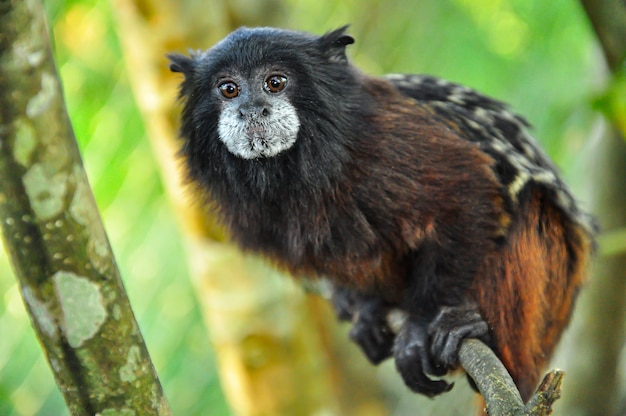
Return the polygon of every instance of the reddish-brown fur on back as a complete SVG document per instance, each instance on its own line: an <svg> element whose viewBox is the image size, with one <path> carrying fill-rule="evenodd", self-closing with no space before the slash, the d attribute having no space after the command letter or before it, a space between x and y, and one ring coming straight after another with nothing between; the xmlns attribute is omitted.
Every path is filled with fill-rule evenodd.
<svg viewBox="0 0 626 416"><path fill-rule="evenodd" d="M493 330L497 352L518 386L525 402L531 396L564 328L569 320L577 294L584 280L590 250L590 242L585 233L567 219L560 209L556 208L550 199L535 191L529 197L520 211L521 219L515 222L507 244L498 252L489 257L477 275L474 287L481 312Z"/></svg>

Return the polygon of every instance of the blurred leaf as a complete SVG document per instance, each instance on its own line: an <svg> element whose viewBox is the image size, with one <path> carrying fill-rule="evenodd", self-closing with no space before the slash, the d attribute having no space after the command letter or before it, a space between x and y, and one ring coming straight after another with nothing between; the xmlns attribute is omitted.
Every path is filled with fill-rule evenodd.
<svg viewBox="0 0 626 416"><path fill-rule="evenodd" d="M602 233L598 239L598 243L600 248L600 254L605 257L614 256L626 253L626 228L619 228L621 229L612 230Z"/></svg>
<svg viewBox="0 0 626 416"><path fill-rule="evenodd" d="M602 112L607 119L611 121L616 128L621 132L622 137L626 139L626 67L620 72L615 74L609 83L605 91L594 100L593 104L596 109Z"/></svg>

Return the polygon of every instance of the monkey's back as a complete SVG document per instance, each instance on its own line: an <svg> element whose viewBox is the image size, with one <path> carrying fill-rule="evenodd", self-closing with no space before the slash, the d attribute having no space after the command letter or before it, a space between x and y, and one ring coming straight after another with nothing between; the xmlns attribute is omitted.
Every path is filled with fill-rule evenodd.
<svg viewBox="0 0 626 416"><path fill-rule="evenodd" d="M460 137L475 144L494 161L493 169L511 202L515 204L519 202L520 196L530 188L541 188L547 191L550 197L574 223L578 223L584 231L592 236L598 229L592 217L580 209L569 189L560 177L558 170L528 132L529 124L524 118L510 111L504 103L481 94L465 86L427 75L413 75L391 74L386 77L401 93L429 107L450 126L458 131Z"/></svg>

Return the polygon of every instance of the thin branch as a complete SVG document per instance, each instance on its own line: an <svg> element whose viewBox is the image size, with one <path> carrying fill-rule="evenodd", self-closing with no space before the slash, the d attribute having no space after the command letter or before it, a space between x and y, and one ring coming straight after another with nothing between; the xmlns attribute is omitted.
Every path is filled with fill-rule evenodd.
<svg viewBox="0 0 626 416"><path fill-rule="evenodd" d="M552 404L561 397L561 386L565 373L559 370L553 370L545 376L536 393L531 398L526 406L528 416L529 415L548 415L552 414Z"/></svg>
<svg viewBox="0 0 626 416"><path fill-rule="evenodd" d="M485 401L488 415L492 416L508 414L513 415L524 415L525 408L519 392L508 372L490 348L480 341L473 339L468 339L463 342L459 352L459 359L462 366L474 381Z"/></svg>
<svg viewBox="0 0 626 416"><path fill-rule="evenodd" d="M169 415L170 411L131 309L90 189L64 105L59 81L50 49L43 6L39 0L0 2L0 224L5 247L11 259L25 305L59 387L72 415L116 414Z"/></svg>

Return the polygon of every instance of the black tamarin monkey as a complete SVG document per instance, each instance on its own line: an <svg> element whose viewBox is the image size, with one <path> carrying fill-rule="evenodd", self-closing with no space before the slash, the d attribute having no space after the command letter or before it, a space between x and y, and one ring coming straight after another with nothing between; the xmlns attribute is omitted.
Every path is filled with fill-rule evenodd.
<svg viewBox="0 0 626 416"><path fill-rule="evenodd" d="M433 397L452 387L439 377L458 366L458 350L464 337L478 337L492 347L509 371L527 401L570 316L585 273L593 242L594 226L591 218L580 210L553 165L526 132L526 120L508 111L505 105L465 87L429 76L389 75L379 79L365 75L347 61L345 47L355 41L342 28L321 36L270 28L240 28L209 50L188 56L170 54L171 71L183 73L182 150L190 178L217 210L232 237L245 250L258 252L297 276L320 276L333 282L334 303L341 318L353 320L351 335L374 364L392 356L408 388ZM409 317L396 335L389 330L386 319L389 308L405 309Z"/></svg>

